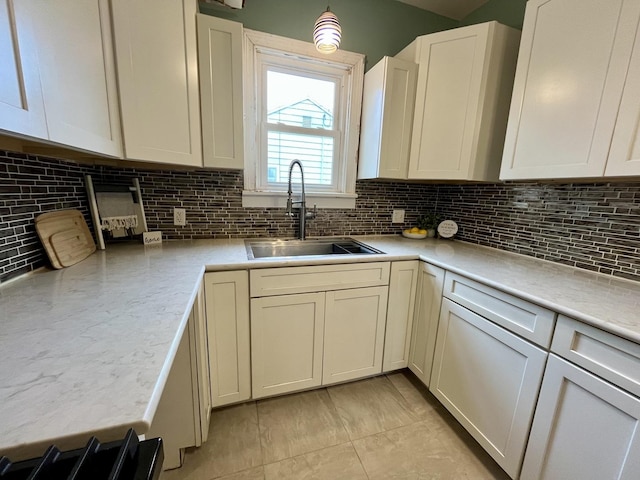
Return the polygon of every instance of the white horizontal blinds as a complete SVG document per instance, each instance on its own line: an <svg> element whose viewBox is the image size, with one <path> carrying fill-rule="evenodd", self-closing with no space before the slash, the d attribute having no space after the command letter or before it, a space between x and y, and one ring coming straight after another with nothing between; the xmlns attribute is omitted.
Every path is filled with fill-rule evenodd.
<svg viewBox="0 0 640 480"><path fill-rule="evenodd" d="M262 71L259 103L262 128L260 161L263 166L258 183L269 189L287 189L289 165L295 158L302 162L305 172L305 183L317 191L335 191L339 189L341 131L338 127L344 123L340 117L341 87L345 70L298 59L294 60L262 52L259 56Z"/></svg>

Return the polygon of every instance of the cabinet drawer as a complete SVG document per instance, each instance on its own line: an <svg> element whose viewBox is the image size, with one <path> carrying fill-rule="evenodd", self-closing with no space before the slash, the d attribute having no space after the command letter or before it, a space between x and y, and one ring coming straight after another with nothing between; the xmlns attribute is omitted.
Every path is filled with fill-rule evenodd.
<svg viewBox="0 0 640 480"><path fill-rule="evenodd" d="M447 271L446 275L443 296L452 300L517 334L547 349L550 345L554 327L556 314L552 311L525 301L516 297L453 273Z"/></svg>
<svg viewBox="0 0 640 480"><path fill-rule="evenodd" d="M299 293L324 291L353 288L388 285L389 281L390 267L390 262L377 262L373 263L364 263L327 265L274 268L253 270L250 273L250 297L258 297Z"/></svg>
<svg viewBox="0 0 640 480"><path fill-rule="evenodd" d="M640 345L567 317L560 316L558 321L551 348L553 352L628 391L640 397Z"/></svg>

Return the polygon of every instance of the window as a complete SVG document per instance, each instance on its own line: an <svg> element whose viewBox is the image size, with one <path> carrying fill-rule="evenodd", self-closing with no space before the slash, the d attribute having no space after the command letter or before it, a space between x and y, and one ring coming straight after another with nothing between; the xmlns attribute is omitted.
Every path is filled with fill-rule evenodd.
<svg viewBox="0 0 640 480"><path fill-rule="evenodd" d="M243 206L285 206L288 183L289 165L294 158L300 160L304 166L305 184L308 200L322 208L345 208L355 206L355 182L364 61L362 55L340 51L329 58L316 52L312 44L246 30L245 55L245 140L245 190L243 194ZM296 168L293 181L299 184L300 178Z"/></svg>

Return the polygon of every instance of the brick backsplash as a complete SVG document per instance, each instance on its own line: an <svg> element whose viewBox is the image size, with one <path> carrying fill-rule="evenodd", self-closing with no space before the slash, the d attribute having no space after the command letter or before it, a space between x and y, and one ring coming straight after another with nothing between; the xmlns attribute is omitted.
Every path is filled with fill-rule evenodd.
<svg viewBox="0 0 640 480"><path fill-rule="evenodd" d="M445 185L361 181L357 183L356 210L319 210L318 218L308 223L309 236L387 234L399 234L404 226L390 223L392 209L406 209L405 226L411 226L421 213L436 210L445 217L457 221L460 227L458 239L537 257L607 274L640 280L640 183L560 184L524 183ZM202 170L188 171L154 170L85 166L53 159L0 151L0 282L46 264L46 257L33 227L34 216L46 211L70 208L80 208L92 229L84 184L84 174L91 174L96 182L129 183L131 178L139 177L149 229L161 230L165 239L254 237L292 237L295 231L295 223L284 215L283 208L243 208L241 198L243 179L241 172ZM178 228L173 225L173 207L182 207L187 209L187 226Z"/></svg>

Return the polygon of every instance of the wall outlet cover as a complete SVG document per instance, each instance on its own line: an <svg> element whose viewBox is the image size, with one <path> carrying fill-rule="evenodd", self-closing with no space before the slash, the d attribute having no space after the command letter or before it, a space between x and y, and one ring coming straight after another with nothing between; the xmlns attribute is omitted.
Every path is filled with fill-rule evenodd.
<svg viewBox="0 0 640 480"><path fill-rule="evenodd" d="M174 208L174 225L177 226L185 226L186 224L186 210L183 208Z"/></svg>
<svg viewBox="0 0 640 480"><path fill-rule="evenodd" d="M157 245L162 243L162 234L159 230L155 232L143 232L143 242L145 246L150 245Z"/></svg>
<svg viewBox="0 0 640 480"><path fill-rule="evenodd" d="M405 211L406 210L401 209L399 210L393 210L392 215L392 223L404 223Z"/></svg>

